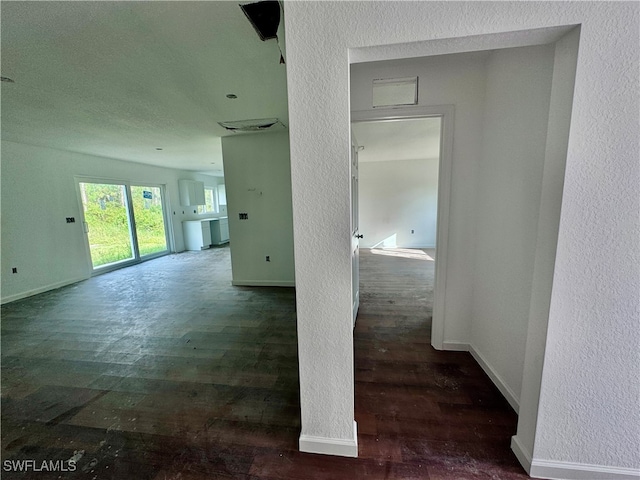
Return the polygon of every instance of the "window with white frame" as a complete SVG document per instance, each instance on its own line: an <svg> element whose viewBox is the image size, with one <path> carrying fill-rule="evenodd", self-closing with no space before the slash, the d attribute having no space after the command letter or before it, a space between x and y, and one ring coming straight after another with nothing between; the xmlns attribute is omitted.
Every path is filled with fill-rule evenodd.
<svg viewBox="0 0 640 480"><path fill-rule="evenodd" d="M218 209L217 198L217 194L216 187L205 186L205 205L198 205L198 214L217 213Z"/></svg>
<svg viewBox="0 0 640 480"><path fill-rule="evenodd" d="M227 205L226 196L226 188L224 184L220 184L219 186L218 184L217 195L218 205L221 206L225 206Z"/></svg>

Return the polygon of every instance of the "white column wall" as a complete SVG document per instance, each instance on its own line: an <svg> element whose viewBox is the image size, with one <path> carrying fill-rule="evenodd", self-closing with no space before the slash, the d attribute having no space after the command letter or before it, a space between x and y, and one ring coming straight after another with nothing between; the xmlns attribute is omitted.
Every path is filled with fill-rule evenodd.
<svg viewBox="0 0 640 480"><path fill-rule="evenodd" d="M222 138L222 145L228 206L233 283L237 285L264 286L294 286L293 242L289 150L288 132L244 134ZM240 221L238 213L248 213L248 219ZM266 261L268 255L271 261Z"/></svg>
<svg viewBox="0 0 640 480"><path fill-rule="evenodd" d="M597 466L628 472L640 466L640 454L636 442L640 435L637 401L640 391L637 380L638 348L639 236L640 185L638 163L638 5L633 3L530 2L463 3L427 2L286 2L286 24L294 228L295 239L308 234L311 240L295 243L303 434L332 439L353 439L353 343L350 329L349 186L349 48L435 40L438 46L427 42L414 49L416 56L464 51L479 45L473 36L561 25L582 25L575 94L550 310L547 344L533 460L555 462L562 465Z"/></svg>

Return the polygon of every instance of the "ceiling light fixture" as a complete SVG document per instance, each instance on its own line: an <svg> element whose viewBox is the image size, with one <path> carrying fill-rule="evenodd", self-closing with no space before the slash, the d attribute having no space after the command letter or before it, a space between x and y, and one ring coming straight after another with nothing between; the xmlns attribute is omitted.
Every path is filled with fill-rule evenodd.
<svg viewBox="0 0 640 480"><path fill-rule="evenodd" d="M230 99L236 99L238 98L236 94L227 94L226 97Z"/></svg>
<svg viewBox="0 0 640 480"><path fill-rule="evenodd" d="M15 83L15 81L8 77L6 77L2 76L1 78L0 76L0 80L1 82L10 83Z"/></svg>

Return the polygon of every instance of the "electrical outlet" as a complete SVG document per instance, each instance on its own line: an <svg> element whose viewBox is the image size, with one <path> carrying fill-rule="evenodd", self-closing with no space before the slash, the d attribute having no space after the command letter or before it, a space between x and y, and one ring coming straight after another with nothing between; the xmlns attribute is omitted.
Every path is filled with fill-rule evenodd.
<svg viewBox="0 0 640 480"><path fill-rule="evenodd" d="M17 271L17 267L13 267L12 269L12 273L14 274L18 273Z"/></svg>
<svg viewBox="0 0 640 480"><path fill-rule="evenodd" d="M66 223L75 223L75 217L66 217Z"/></svg>
<svg viewBox="0 0 640 480"><path fill-rule="evenodd" d="M247 220L248 218L248 213L239 213L239 219L242 220Z"/></svg>
<svg viewBox="0 0 640 480"><path fill-rule="evenodd" d="M267 261L265 262L270 262L270 256L266 256L265 260Z"/></svg>
<svg viewBox="0 0 640 480"><path fill-rule="evenodd" d="M412 228L411 233L412 234L414 234L414 230Z"/></svg>

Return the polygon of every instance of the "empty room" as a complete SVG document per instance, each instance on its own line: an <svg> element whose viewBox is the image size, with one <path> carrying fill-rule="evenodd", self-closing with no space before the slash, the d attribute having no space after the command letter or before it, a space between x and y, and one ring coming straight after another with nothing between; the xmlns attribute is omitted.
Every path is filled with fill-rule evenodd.
<svg viewBox="0 0 640 480"><path fill-rule="evenodd" d="M339 478L458 479L467 478L640 479L638 290L640 286L638 120L639 6L632 2L262 2L2 2L2 34L1 263L2 478L288 479ZM421 155L401 149L417 136L405 121L431 120L419 128ZM378 87L412 87L409 100L388 100ZM384 124L400 127L396 132L374 130Z"/></svg>

